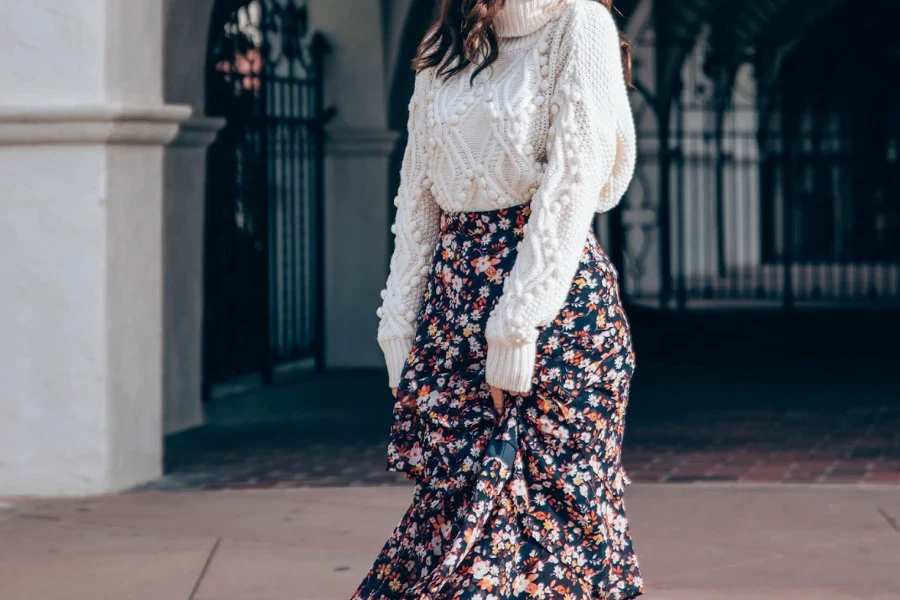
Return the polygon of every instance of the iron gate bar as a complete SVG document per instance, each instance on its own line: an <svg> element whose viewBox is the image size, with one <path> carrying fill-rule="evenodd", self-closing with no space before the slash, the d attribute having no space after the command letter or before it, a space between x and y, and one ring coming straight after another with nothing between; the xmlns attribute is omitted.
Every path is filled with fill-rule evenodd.
<svg viewBox="0 0 900 600"><path fill-rule="evenodd" d="M316 360L320 370L325 364L326 340L325 319L322 313L325 305L325 275L324 271L325 243L324 239L325 225L325 171L324 167L325 155L325 127L337 114L336 106L327 107L325 101L324 59L330 48L327 38L317 31L312 37L310 49L319 68L314 71L313 101L319 112L318 122L312 125L311 130L314 140L316 163L320 166L313 172L319 209L316 221L317 228L320 233L316 238L316 254L320 259L320 265L316 272L316 280L317 300L319 308L319 317L315 322L315 334L319 342L317 346Z"/></svg>
<svg viewBox="0 0 900 600"><path fill-rule="evenodd" d="M329 46L321 33L309 34L307 8L290 0L219 0L214 9L209 48L207 91L209 113L226 117L226 125L209 152L204 353L204 387L207 397L210 386L245 374L259 373L264 384L272 383L276 365L310 357L321 369L324 355L323 303L324 201L324 127L335 111L324 108L324 58Z"/></svg>
<svg viewBox="0 0 900 600"><path fill-rule="evenodd" d="M658 151L659 169L659 197L657 213L659 232L659 247L658 251L660 284L659 300L661 309L668 309L672 295L671 234L670 208L671 196L671 171L673 160L670 136L671 117L673 100L681 90L682 82L679 75L671 71L669 63L660 57L669 57L686 50L684 44L680 44L675 33L663 24L672 18L673 8L669 3L659 3L654 5L653 19L656 32L655 40L657 57L654 74L660 94L655 100L654 107L658 122L659 147Z"/></svg>
<svg viewBox="0 0 900 600"><path fill-rule="evenodd" d="M782 199L783 212L782 223L783 301L786 309L792 308L794 292L793 285L793 260L794 204L793 181L791 177L793 171L794 151L797 142L794 129L796 120L787 124L788 129L785 138L785 152L782 158Z"/></svg>
<svg viewBox="0 0 900 600"><path fill-rule="evenodd" d="M678 168L677 173L676 212L678 238L676 252L677 271L676 294L676 305L679 310L684 310L687 304L686 273L686 250L685 243L686 239L685 220L686 201L685 194L685 173L683 168ZM684 113L680 79L679 80L679 87L675 94L676 110L676 137L680 140L684 139ZM676 150L676 164L683 164L684 160L683 147L679 144Z"/></svg>
<svg viewBox="0 0 900 600"><path fill-rule="evenodd" d="M261 373L263 385L271 385L274 380L274 360L272 354L272 341L270 324L272 320L272 292L271 287L273 278L270 266L271 246L271 203L272 161L269 143L268 126L259 127L259 142L262 152L260 158L265 161L266 176L258 191L263 207L260 211L263 222L259 230L266 233L262 237L260 254L264 263L261 267L262 287L262 324L260 339ZM271 88L270 76L271 62L267 56L264 60L263 80L259 86L261 93L256 105L264 111L261 115L255 113L254 120L257 124L267 112ZM268 12L264 6L261 23L266 23ZM262 43L264 48L268 48L269 41L264 39ZM263 36L268 34L267 28L263 26Z"/></svg>

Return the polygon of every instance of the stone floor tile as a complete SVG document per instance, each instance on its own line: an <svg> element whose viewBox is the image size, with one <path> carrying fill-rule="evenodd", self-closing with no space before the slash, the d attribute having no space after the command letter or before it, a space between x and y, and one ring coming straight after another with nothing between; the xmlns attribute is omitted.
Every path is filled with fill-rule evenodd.
<svg viewBox="0 0 900 600"><path fill-rule="evenodd" d="M335 551L312 547L299 547L240 540L223 540L194 600L328 600L332 598L349 598L371 565L376 553L370 549Z"/></svg>
<svg viewBox="0 0 900 600"><path fill-rule="evenodd" d="M180 535L165 535L128 528L121 528L53 520L20 517L13 521L5 523L0 530L0 598L11 600L149 600L188 598L214 544L215 539Z"/></svg>

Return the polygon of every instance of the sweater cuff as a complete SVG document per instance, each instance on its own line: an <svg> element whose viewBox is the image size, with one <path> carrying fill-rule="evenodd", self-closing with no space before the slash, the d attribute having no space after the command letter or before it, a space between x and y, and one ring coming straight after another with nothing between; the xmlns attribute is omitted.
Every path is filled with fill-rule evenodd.
<svg viewBox="0 0 900 600"><path fill-rule="evenodd" d="M413 337L403 337L384 340L378 340L384 354L389 377L389 387L394 388L398 387L403 370L413 343Z"/></svg>
<svg viewBox="0 0 900 600"><path fill-rule="evenodd" d="M509 392L525 394L531 391L537 351L535 342L519 346L512 346L500 344L492 345L488 343L486 362L486 380L489 385Z"/></svg>

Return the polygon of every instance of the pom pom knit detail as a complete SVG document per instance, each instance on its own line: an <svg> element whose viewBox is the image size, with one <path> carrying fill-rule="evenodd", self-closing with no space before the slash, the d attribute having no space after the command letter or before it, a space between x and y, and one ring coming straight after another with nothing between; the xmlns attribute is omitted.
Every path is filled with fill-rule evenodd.
<svg viewBox="0 0 900 600"><path fill-rule="evenodd" d="M439 238L441 212L487 211L532 202L532 215L502 295L486 326L488 383L512 392L529 393L539 327L553 320L564 303L595 213L608 211L618 203L632 177L635 163L635 132L621 61L618 32L609 11L593 0L509 0L495 23L501 46L499 59L471 82L472 66L448 80L435 77L434 68L418 73L410 107L409 142L404 156L394 232L395 247L381 309L378 338L386 357L391 387L397 385L414 336L417 314L422 303L430 259Z"/></svg>

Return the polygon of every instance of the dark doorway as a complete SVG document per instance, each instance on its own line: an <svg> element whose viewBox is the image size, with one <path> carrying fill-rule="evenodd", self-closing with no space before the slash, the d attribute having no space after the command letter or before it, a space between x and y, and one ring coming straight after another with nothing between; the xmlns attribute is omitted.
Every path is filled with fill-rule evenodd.
<svg viewBox="0 0 900 600"><path fill-rule="evenodd" d="M256 372L268 384L277 365L306 359L321 365L323 149L323 126L329 116L323 105L323 57L328 46L320 35L309 33L306 5L265 0L218 0L213 13L207 64L207 105L209 114L225 117L228 122L209 151L205 261L204 387L207 398L210 386Z"/></svg>
<svg viewBox="0 0 900 600"><path fill-rule="evenodd" d="M894 74L900 71L900 36L893 25L900 16L898 7L892 3L875 10L862 10L848 1L815 28L788 57L781 74L782 123L787 136L785 149L791 165L790 186L785 192L794 214L791 243L795 260L810 263L835 263L877 265L900 264L900 94ZM861 294L876 298L884 290L860 268L860 279L841 282L842 287L866 286L866 290L839 289L834 292L843 295ZM767 220L777 221L780 215L772 214Z"/></svg>

